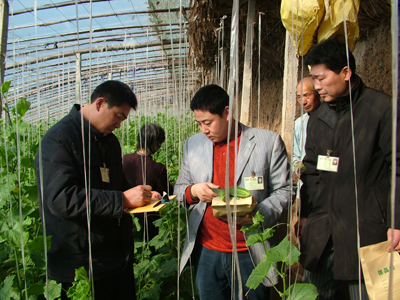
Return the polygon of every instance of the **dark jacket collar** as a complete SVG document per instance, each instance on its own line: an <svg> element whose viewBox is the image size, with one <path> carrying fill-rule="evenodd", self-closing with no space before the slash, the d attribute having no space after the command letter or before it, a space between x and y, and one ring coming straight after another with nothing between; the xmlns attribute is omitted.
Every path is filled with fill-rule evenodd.
<svg viewBox="0 0 400 300"><path fill-rule="evenodd" d="M358 75L354 74L352 78L354 77L352 84L351 91L351 100L353 105L355 104L360 97L362 93L363 93L365 89L365 85L362 80ZM350 93L344 96L336 98L337 107L336 110L339 111L345 110L349 108L350 104Z"/></svg>
<svg viewBox="0 0 400 300"><path fill-rule="evenodd" d="M97 130L92 126L90 126L88 122L83 118L84 130L85 133L88 133L90 129L90 134L91 138L96 140L99 141L107 137ZM70 112L70 115L73 119L76 124L80 127L81 125L82 116L80 112L80 108L81 108L79 104L74 104Z"/></svg>

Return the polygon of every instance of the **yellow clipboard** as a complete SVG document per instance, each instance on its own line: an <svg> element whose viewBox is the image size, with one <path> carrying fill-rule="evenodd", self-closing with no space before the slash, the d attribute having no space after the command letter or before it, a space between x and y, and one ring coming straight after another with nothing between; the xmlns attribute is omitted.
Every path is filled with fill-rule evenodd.
<svg viewBox="0 0 400 300"><path fill-rule="evenodd" d="M153 198L155 199L151 199L150 204L141 207L133 208L128 208L123 211L126 213L134 214L137 213L152 212L156 212L158 211L166 205L168 203L162 203L161 199L157 198ZM169 198L169 202L170 201L174 200L177 196L175 195L171 195L167 198Z"/></svg>

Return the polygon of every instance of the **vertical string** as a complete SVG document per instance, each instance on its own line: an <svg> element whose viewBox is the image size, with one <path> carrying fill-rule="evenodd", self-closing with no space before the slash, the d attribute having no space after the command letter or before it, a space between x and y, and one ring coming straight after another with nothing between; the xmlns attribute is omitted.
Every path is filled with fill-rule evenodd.
<svg viewBox="0 0 400 300"><path fill-rule="evenodd" d="M398 255L394 251L394 247L398 245L393 245L395 222L395 205L396 179L397 157L397 124L398 116L397 118L398 102L398 73L399 69L398 54L398 40L399 36L398 19L398 0L391 0L391 27L392 49L392 154L391 161L392 159L391 170L391 199L390 203L391 207L391 243L389 283L389 287L388 300L392 299L393 291L393 263L394 255Z"/></svg>
<svg viewBox="0 0 400 300"><path fill-rule="evenodd" d="M232 285L231 289L234 296L235 292L235 273L237 274L238 280L238 290L239 300L243 300L243 290L239 264L237 252L236 237L236 202L234 206L234 214L232 219L230 204L229 187L229 139L231 134L234 98L238 99L238 90L237 85L239 81L238 78L239 75L237 70L239 65L238 60L238 49L239 27L239 4L238 0L234 0L232 8L231 38L230 57L230 67L229 99L229 112L227 153L226 158L225 188L225 192L227 197L226 205L229 230L233 247L232 252ZM235 127L235 159L237 159L237 135L238 125L236 122ZM234 179L235 197L237 184L236 181L236 168L235 166L234 174L235 181ZM237 116L236 121L237 123Z"/></svg>
<svg viewBox="0 0 400 300"><path fill-rule="evenodd" d="M260 80L261 74L260 70L261 62L261 32L262 28L261 24L262 20L261 16L265 14L263 12L259 12L258 37L258 110L257 108L258 115L257 117L258 123L257 127L260 128L260 115L261 97L261 93L260 88L261 90Z"/></svg>
<svg viewBox="0 0 400 300"><path fill-rule="evenodd" d="M91 287L93 298L95 300L95 292L93 269L92 251L91 236L91 132L89 128L88 133L88 149L89 153L88 170L87 169L89 181L87 184L86 190L87 195L86 202L87 222L88 228L88 232L89 270L89 279L92 285ZM91 74L92 44L92 0L90 0L89 30L89 77L89 95L91 91ZM82 121L81 125L82 129L83 149L83 156L85 161L85 153L84 132L84 128L83 113L81 113ZM88 116L90 125L91 121L91 109L89 109L89 114ZM80 95L81 106L82 108L82 95ZM82 90L82 87L79 88L80 94ZM78 26L78 14L77 16L77 28ZM78 49L79 47L79 38L78 40Z"/></svg>
<svg viewBox="0 0 400 300"><path fill-rule="evenodd" d="M351 82L350 78L348 82L349 96L350 112L352 147L353 162L354 182L355 197L356 211L357 244L358 266L358 279L359 299L362 300L362 289L361 285L362 279L362 275L360 259L360 248L359 215L359 210L357 180L356 158L356 154L354 132L354 116L352 98L352 91ZM345 39L346 54L347 62L347 66L350 70L349 58L348 37L345 6L344 0L342 0L343 16Z"/></svg>

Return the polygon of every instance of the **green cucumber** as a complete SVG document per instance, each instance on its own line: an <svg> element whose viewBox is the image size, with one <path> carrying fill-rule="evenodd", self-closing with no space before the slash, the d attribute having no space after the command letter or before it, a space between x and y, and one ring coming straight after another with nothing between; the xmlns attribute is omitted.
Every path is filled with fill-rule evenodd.
<svg viewBox="0 0 400 300"><path fill-rule="evenodd" d="M236 192L237 197L242 198L246 198L251 196L251 192L245 188L237 187ZM234 196L235 189L233 188L235 187L230 187L229 190L230 196Z"/></svg>

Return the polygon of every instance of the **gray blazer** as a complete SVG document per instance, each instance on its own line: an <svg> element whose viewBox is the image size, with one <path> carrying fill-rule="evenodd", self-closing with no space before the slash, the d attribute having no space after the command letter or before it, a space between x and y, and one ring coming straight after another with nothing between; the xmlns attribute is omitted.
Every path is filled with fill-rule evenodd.
<svg viewBox="0 0 400 300"><path fill-rule="evenodd" d="M263 229L269 228L276 224L282 215L287 209L290 197L290 168L288 163L286 149L279 134L263 129L253 128L241 124L242 129L237 161L236 183L238 187L244 187L244 178L252 176L264 176L264 190L250 191L258 203L256 208L264 217ZM185 243L180 264L180 272L182 272L188 261L195 245L197 232L205 212L207 204L202 201L189 207L186 205L185 192L188 185L205 182L212 182L213 162L213 143L201 132L187 139L184 150L184 156L178 179L174 188L174 194L178 195L178 200L186 207L193 210L190 215ZM255 266L264 258L265 252L263 246L259 243L249 247L249 253ZM269 277L275 285L277 278L275 270L271 268L269 272ZM278 243L275 237L265 242L267 249ZM264 285L271 286L270 281L264 280Z"/></svg>

